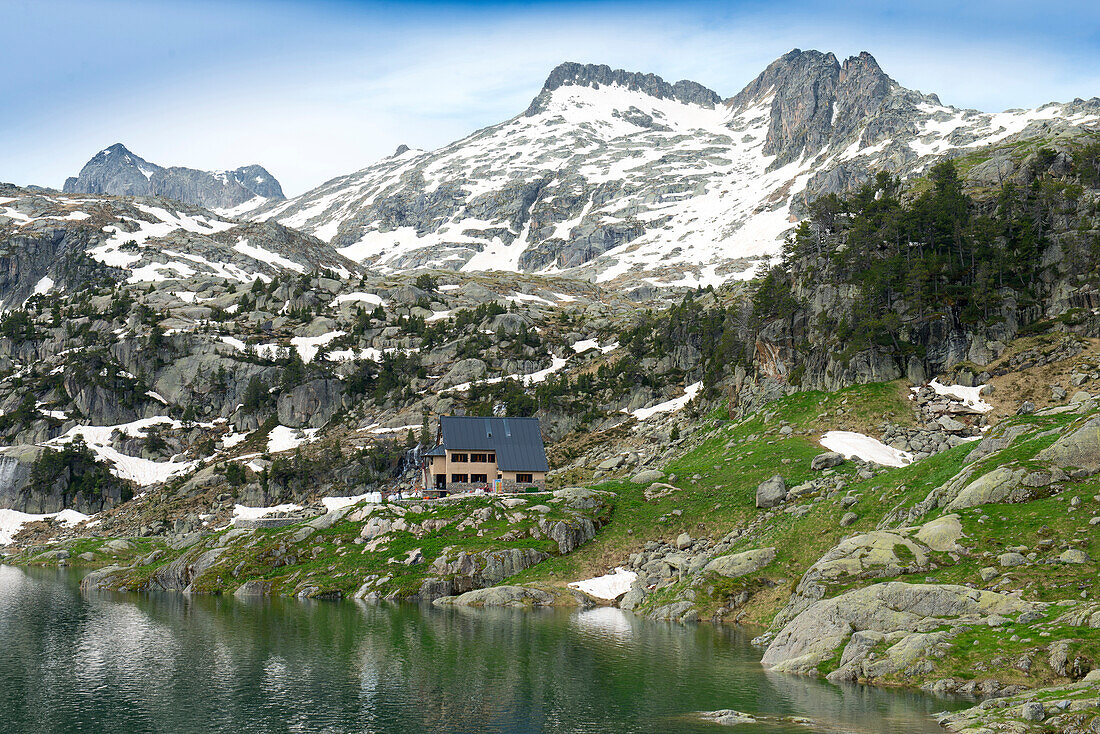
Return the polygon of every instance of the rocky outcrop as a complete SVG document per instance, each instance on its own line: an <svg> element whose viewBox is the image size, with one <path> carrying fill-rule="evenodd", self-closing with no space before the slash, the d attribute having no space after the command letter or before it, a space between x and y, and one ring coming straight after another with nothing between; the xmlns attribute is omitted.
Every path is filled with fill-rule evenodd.
<svg viewBox="0 0 1100 734"><path fill-rule="evenodd" d="M776 548L765 548L717 557L707 563L703 568L703 573L711 573L728 578L736 578L759 571L772 563L776 556Z"/></svg>
<svg viewBox="0 0 1100 734"><path fill-rule="evenodd" d="M937 634L942 626L981 623L993 615L1002 616L1030 611L1034 605L1011 596L959 586L889 582L853 590L834 598L818 601L785 625L769 645L762 659L762 664L771 670L799 673L813 673L843 645L853 646L845 666L851 667L866 659L868 653L880 640L893 641L895 665L907 665L929 647L944 642ZM905 633L895 638L886 637L895 633ZM878 675L885 674L885 668L880 668ZM855 633L870 633L857 637Z"/></svg>
<svg viewBox="0 0 1100 734"><path fill-rule="evenodd" d="M671 99L686 104L697 104L711 109L722 101L718 94L695 82L684 79L671 85L658 76L610 68L606 65L584 64L565 62L552 70L545 82L542 91L532 102L524 115L533 116L545 110L550 93L563 86L572 85L598 89L602 86L617 86L633 91L637 91L659 99Z"/></svg>
<svg viewBox="0 0 1100 734"><path fill-rule="evenodd" d="M23 491L28 486L34 461L41 454L41 448L30 446L17 446L8 448L0 457L0 507L6 507L26 512L33 511L42 511L38 508L30 509L26 503L26 496Z"/></svg>
<svg viewBox="0 0 1100 734"><path fill-rule="evenodd" d="M849 584L856 580L894 577L908 573L916 573L929 567L933 552L957 554L961 552L957 542L964 536L958 515L946 515L919 527L865 532L846 538L829 550L804 573L785 607L775 617L774 626L781 626L788 623L827 595L831 586Z"/></svg>
<svg viewBox="0 0 1100 734"><path fill-rule="evenodd" d="M157 569L153 574L149 583L149 588L170 591L190 591L192 581L214 565L227 550L224 546L203 551L199 549L192 552L188 552L171 562Z"/></svg>
<svg viewBox="0 0 1100 734"><path fill-rule="evenodd" d="M428 579L422 584L419 596L425 600L456 594L494 585L548 558L548 554L529 548L513 549L475 553L461 552L454 556L442 555L431 564L430 570L438 578Z"/></svg>
<svg viewBox="0 0 1100 734"><path fill-rule="evenodd" d="M548 592L537 589L519 586L498 586L496 587L475 590L456 596L448 596L434 600L433 604L437 606L470 607L526 607L551 606L554 602L554 596Z"/></svg>
<svg viewBox="0 0 1100 734"><path fill-rule="evenodd" d="M1092 418L1076 429L1058 439L1054 444L1038 453L1035 458L1038 461L1047 462L1061 469L1079 469L1090 474L1100 471L1100 418Z"/></svg>
<svg viewBox="0 0 1100 734"><path fill-rule="evenodd" d="M308 382L281 394L277 402L277 413L279 421L282 425L294 428L308 427L317 428L324 426L338 410L344 407L344 387L340 380L322 379Z"/></svg>
<svg viewBox="0 0 1100 734"><path fill-rule="evenodd" d="M787 493L787 486L783 476L776 475L757 486L755 502L757 508L769 508L774 507L780 504L786 499Z"/></svg>

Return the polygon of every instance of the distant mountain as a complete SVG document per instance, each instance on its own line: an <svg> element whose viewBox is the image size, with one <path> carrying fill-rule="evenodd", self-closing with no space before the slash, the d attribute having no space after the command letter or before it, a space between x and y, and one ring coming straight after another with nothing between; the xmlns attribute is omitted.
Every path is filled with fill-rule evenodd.
<svg viewBox="0 0 1100 734"><path fill-rule="evenodd" d="M693 81L667 82L657 76L576 63L558 65L525 112L432 152L406 150L288 201L267 203L246 216L279 221L324 239L352 259L390 272L422 267L567 273L600 281L649 279L664 284L692 285L745 276L755 260L778 251L784 234L805 213L807 201L823 193L851 191L881 169L904 176L922 171L940 158L960 156L988 146L1075 130L1100 121L1100 98L992 114L944 106L936 96L906 89L888 76L867 52L841 62L831 53L793 50L775 61L739 93L724 102L719 94ZM995 157L973 170L994 180L1002 163Z"/></svg>
<svg viewBox="0 0 1100 734"><path fill-rule="evenodd" d="M66 193L81 193L142 196L159 196L210 209L225 211L237 215L272 200L284 200L280 184L266 169L258 165L244 166L235 170L210 172L181 167L163 167L145 160L130 151L120 142L101 151L85 164L78 176L67 179L62 190Z"/></svg>

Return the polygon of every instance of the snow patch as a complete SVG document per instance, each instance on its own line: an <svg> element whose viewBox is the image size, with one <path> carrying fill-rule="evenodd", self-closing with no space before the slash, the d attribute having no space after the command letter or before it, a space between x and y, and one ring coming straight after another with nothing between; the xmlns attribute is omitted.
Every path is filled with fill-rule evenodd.
<svg viewBox="0 0 1100 734"><path fill-rule="evenodd" d="M109 445L112 434L116 431L131 437L145 437L149 428L159 425L166 425L172 428L179 428L182 424L168 416L156 416L122 424L107 426L74 426L63 435L41 444L48 447L65 446L80 436L96 457L110 465L112 473L120 478L132 481L141 486L163 482L174 476L188 471L195 466L195 461L174 461L160 462L124 454Z"/></svg>
<svg viewBox="0 0 1100 734"><path fill-rule="evenodd" d="M986 413L992 410L993 406L982 400L980 392L984 386L969 387L960 385L944 385L933 379L928 385L938 394L951 398L976 411ZM911 388L915 392L919 388Z"/></svg>
<svg viewBox="0 0 1100 734"><path fill-rule="evenodd" d="M267 453L276 453L293 449L301 445L315 440L318 429L306 429L300 430L280 425L274 427L268 435Z"/></svg>
<svg viewBox="0 0 1100 734"><path fill-rule="evenodd" d="M346 335L345 331L334 331L314 337L295 337L291 339L291 343L296 349L303 362L307 363L311 362L318 352L320 348L337 338Z"/></svg>
<svg viewBox="0 0 1100 734"><path fill-rule="evenodd" d="M274 506L264 507L251 507L239 504L235 505L234 512L233 523L235 526L239 520L251 520L260 519L274 514L281 513L294 512L302 509L302 506L291 503L287 503Z"/></svg>
<svg viewBox="0 0 1100 734"><path fill-rule="evenodd" d="M54 287L55 283L49 276L44 276L35 285L32 295L43 295L49 293Z"/></svg>
<svg viewBox="0 0 1100 734"><path fill-rule="evenodd" d="M607 353L618 348L620 344L616 341L606 346L600 346L598 341L594 339L589 339L577 341L573 343L572 348L574 352L579 354L592 349L598 350L602 353Z"/></svg>
<svg viewBox="0 0 1100 734"><path fill-rule="evenodd" d="M382 502L381 492L369 492L360 495L348 497L323 497L321 501L329 513L350 506L363 502L370 504L377 504Z"/></svg>
<svg viewBox="0 0 1100 734"><path fill-rule="evenodd" d="M71 509L65 509L59 512L43 514L33 514L5 508L0 508L0 547L10 544L15 535L19 533L26 524L43 520L52 519L66 526L71 527L88 520L90 516Z"/></svg>
<svg viewBox="0 0 1100 734"><path fill-rule="evenodd" d="M681 410L697 395L702 386L702 382L695 382L685 388L685 394L679 397L668 400L646 408L637 409L630 414L640 421L646 420L656 414ZM623 412L629 412L624 409Z"/></svg>
<svg viewBox="0 0 1100 734"><path fill-rule="evenodd" d="M606 600L613 600L629 591L637 576L636 572L627 570L619 566L610 574L570 583L567 587L579 590L595 598Z"/></svg>
<svg viewBox="0 0 1100 734"><path fill-rule="evenodd" d="M258 246L249 244L247 238L241 238L234 246L235 250L252 258L259 261L264 262L274 267L289 269L299 273L304 273L306 269L300 264L282 256Z"/></svg>
<svg viewBox="0 0 1100 734"><path fill-rule="evenodd" d="M825 448L843 455L847 458L857 457L863 460L884 466L899 467L910 464L913 460L913 454L893 448L874 438L856 432L844 431L830 431L823 435L820 441L821 445Z"/></svg>
<svg viewBox="0 0 1100 734"><path fill-rule="evenodd" d="M355 292L337 296L332 303L339 305L346 302L363 302L378 306L384 306L386 301L376 294L367 292Z"/></svg>

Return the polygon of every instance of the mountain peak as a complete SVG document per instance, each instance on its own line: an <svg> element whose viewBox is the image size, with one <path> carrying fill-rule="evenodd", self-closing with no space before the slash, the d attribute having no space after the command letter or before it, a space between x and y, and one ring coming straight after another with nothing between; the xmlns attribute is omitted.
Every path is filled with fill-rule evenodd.
<svg viewBox="0 0 1100 734"><path fill-rule="evenodd" d="M105 156L115 153L120 153L133 154L123 143L116 143L102 150L98 155Z"/></svg>
<svg viewBox="0 0 1100 734"><path fill-rule="evenodd" d="M672 85L657 75L616 69L602 64L583 64L575 62L563 62L551 71L539 94L532 102L525 114L531 116L544 111L553 91L564 86L584 86L597 89L601 86L616 86L643 93L659 99L672 99L687 104L697 104L711 109L722 100L719 95L701 84L688 80L681 80Z"/></svg>
<svg viewBox="0 0 1100 734"><path fill-rule="evenodd" d="M63 189L64 193L84 193L139 196L162 196L209 208L231 209L258 196L269 199L284 199L280 184L266 169L258 165L243 166L232 171L210 172L181 167L166 168L143 159L121 143L116 143L96 153L82 168L77 176L66 179Z"/></svg>
<svg viewBox="0 0 1100 734"><path fill-rule="evenodd" d="M776 156L775 166L785 165L803 154L815 153L839 138L854 134L867 118L879 111L887 97L904 90L883 71L874 57L865 51L840 63L834 53L796 48L775 60L727 104L740 110L754 105L769 104L771 117L764 153Z"/></svg>

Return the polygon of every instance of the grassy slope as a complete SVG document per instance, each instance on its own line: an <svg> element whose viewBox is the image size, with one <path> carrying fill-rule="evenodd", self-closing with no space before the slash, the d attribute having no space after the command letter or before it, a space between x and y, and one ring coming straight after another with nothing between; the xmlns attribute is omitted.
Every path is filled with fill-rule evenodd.
<svg viewBox="0 0 1100 734"><path fill-rule="evenodd" d="M761 414L739 423L723 422L712 416L691 437L692 448L665 467L681 491L653 502L644 501L644 487L623 479L599 485L615 494L612 519L595 540L569 556L552 559L520 574L515 581L553 588L579 578L602 574L653 539L672 540L681 532L718 539L737 527L752 531L735 542L732 552L770 546L778 548L777 560L759 572L734 580L687 580L653 594L646 603L655 607L693 585L697 607L704 616L744 589L755 592L745 620L768 625L807 568L844 537L875 529L892 511L916 504L962 469L975 444L965 444L906 467L885 470L868 479L858 478L848 464L837 469L844 482L839 493L815 502L799 499L811 509L804 515L756 510L755 489L759 482L779 472L791 487L811 477L808 461L822 449L814 441L827 429L852 429L875 435L884 416L900 424L912 415L901 383L856 386L834 394L807 392L782 398ZM979 573L983 567L998 566L996 556L1013 546L1025 546L1045 557L1056 556L1063 547L1077 547L1100 559L1100 531L1087 523L1100 495L1100 480L1069 482L1063 493L1025 503L988 505L959 512L965 535L962 543L970 552L957 560L936 553L937 568L892 579L917 583L957 583L998 590L1022 589L1027 599L1051 601L1100 595L1096 565L1036 564L998 570L998 576L984 584ZM1039 686L1056 678L1043 661L1026 674L1013 667L1009 652L1025 653L1059 638L1075 638L1074 650L1100 664L1100 633L1094 630L1043 628L1043 636L1024 637L1025 627L972 630L954 643L964 653L937 662L930 678L979 676ZM1016 417L1009 420L1027 425L1032 430L1001 453L975 463L978 476L1006 464L1038 468L1031 458L1056 439L1056 435L1034 436L1081 419L1077 414ZM827 589L830 597L857 586L889 579L847 579ZM849 509L860 516L853 526L842 528L838 520ZM847 509L840 504L844 494L859 495L859 502ZM781 436L777 431L784 421L797 428L792 436ZM922 524L945 513L937 509L921 519ZM1070 511L1073 497L1079 497L1082 509Z"/></svg>
<svg viewBox="0 0 1100 734"><path fill-rule="evenodd" d="M268 581L274 594L288 594L303 586L319 587L318 596L351 595L370 574L390 578L379 592L413 593L430 573L429 565L447 550L452 558L462 551L473 553L512 548L532 548L549 553L558 553L555 541L528 536L539 520L569 520L571 514L544 493L530 494L528 505L544 504L550 508L547 513L526 512L526 518L516 523L505 517L492 498L476 498L440 503L421 513L409 511L403 517L410 525L428 519L447 522L445 527L419 538L409 531L393 531L386 542L371 549L356 543L364 523L345 520L295 543L293 536L304 527L304 523L276 529L262 529L234 538L216 565L193 582L196 591L212 593L231 592L247 580ZM150 563L135 566L116 584L132 589L144 588L156 570L183 555L218 546L229 531L222 529L204 538L196 549L174 550L158 540L132 539L133 550L120 551L107 547L107 540L98 538L80 539L69 546L74 567L97 567L112 563L128 565L159 549L162 554ZM459 525L475 511L486 507L498 509L486 522L459 529ZM413 549L421 549L425 562L410 566L399 562ZM34 563L37 550L30 551L20 562ZM89 551L96 558L91 562L76 556ZM598 510L588 514L599 516Z"/></svg>

